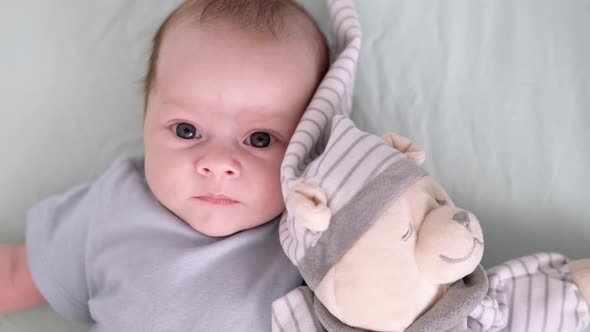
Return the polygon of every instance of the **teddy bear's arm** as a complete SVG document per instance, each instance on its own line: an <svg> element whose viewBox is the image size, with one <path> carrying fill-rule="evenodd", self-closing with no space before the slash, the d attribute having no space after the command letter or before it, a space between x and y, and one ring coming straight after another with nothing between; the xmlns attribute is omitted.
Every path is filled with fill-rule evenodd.
<svg viewBox="0 0 590 332"><path fill-rule="evenodd" d="M582 259L571 262L568 264L572 277L573 281L580 290L586 301L590 303L590 259Z"/></svg>
<svg viewBox="0 0 590 332"><path fill-rule="evenodd" d="M553 253L539 253L534 255L514 259L488 270L489 290L487 295L471 314L469 318L472 324L476 322L481 325L483 331L505 331L509 332L524 331L584 331L590 322L590 309L587 301L573 279L579 270L577 265L569 266L567 258L559 254ZM581 270L588 274L588 261L586 265L581 263Z"/></svg>
<svg viewBox="0 0 590 332"><path fill-rule="evenodd" d="M301 331L312 332L325 332L325 330L316 316L312 314L313 310L313 303L314 293L307 287L298 287L272 303L272 332L279 332Z"/></svg>

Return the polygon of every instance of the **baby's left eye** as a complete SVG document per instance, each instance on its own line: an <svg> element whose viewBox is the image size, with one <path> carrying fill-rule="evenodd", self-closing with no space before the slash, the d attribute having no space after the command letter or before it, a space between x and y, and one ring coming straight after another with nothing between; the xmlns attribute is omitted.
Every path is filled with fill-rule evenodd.
<svg viewBox="0 0 590 332"><path fill-rule="evenodd" d="M185 140L197 139L201 139L201 135L198 130L194 125L187 123L178 123L173 126L173 128L172 128L176 135L178 137Z"/></svg>
<svg viewBox="0 0 590 332"><path fill-rule="evenodd" d="M274 137L270 134L265 132L256 132L252 134L243 142L247 145L262 149L267 147L271 145L275 141Z"/></svg>

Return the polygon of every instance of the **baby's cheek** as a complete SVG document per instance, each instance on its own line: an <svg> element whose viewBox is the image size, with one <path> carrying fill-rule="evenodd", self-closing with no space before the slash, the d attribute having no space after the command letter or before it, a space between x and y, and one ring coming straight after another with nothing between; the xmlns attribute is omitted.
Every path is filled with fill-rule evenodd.
<svg viewBox="0 0 590 332"><path fill-rule="evenodd" d="M282 195L280 175L280 168L281 162L270 163L264 168L260 177L259 176L260 185L264 192L261 193L265 200L267 207L272 209L273 211L282 210L284 209L284 201Z"/></svg>
<svg viewBox="0 0 590 332"><path fill-rule="evenodd" d="M261 176L261 180L265 189L266 195L270 200L275 201L274 197L278 198L275 200L282 201L281 185L280 176L280 167L274 167L264 170L264 176Z"/></svg>
<svg viewBox="0 0 590 332"><path fill-rule="evenodd" d="M150 188L159 200L169 203L178 197L175 196L184 194L183 186L186 186L187 180L187 171L182 168L186 168L183 163L172 155L162 154L157 152L150 155L146 155L146 175Z"/></svg>
<svg viewBox="0 0 590 332"><path fill-rule="evenodd" d="M285 153L286 148L284 148L278 144L274 144L272 147L267 150L255 161L257 165L256 168L261 172L267 177L272 180L280 181L280 170L281 166Z"/></svg>

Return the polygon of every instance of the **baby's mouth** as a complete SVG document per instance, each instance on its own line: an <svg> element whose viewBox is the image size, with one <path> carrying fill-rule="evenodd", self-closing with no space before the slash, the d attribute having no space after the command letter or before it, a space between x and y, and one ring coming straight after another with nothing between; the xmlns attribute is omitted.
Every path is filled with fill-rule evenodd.
<svg viewBox="0 0 590 332"><path fill-rule="evenodd" d="M473 239L473 243L472 247L466 255L462 257L458 258L453 258L440 254L440 258L444 261L448 263L455 264L463 262L470 258L473 253L474 252L477 245L479 245L483 246L483 242L478 239L478 238L474 237Z"/></svg>
<svg viewBox="0 0 590 332"><path fill-rule="evenodd" d="M193 197L196 199L203 202L215 205L225 206L237 204L239 202L228 197L223 195L207 194L205 195Z"/></svg>

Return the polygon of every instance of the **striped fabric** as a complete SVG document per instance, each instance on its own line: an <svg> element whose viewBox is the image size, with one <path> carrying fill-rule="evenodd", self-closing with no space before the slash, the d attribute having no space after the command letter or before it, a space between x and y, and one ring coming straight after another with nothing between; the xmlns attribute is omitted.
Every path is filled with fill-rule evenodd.
<svg viewBox="0 0 590 332"><path fill-rule="evenodd" d="M331 136L323 153L308 164L300 177L293 179L289 187L296 183L302 182L317 185L326 192L330 209L333 215L337 215L340 210L356 195L372 181L389 168L408 169L408 172L417 173L411 180L426 174L412 162L409 162L403 154L393 149L381 138L361 131L345 115L337 114L332 116ZM287 254L296 266L300 264L308 249L316 245L323 233L314 233L297 224L288 209L287 213L283 214L280 226L280 232L281 242ZM290 143L296 148L301 147L298 140ZM289 164L287 170L293 170ZM401 178L397 183L402 184ZM287 155L292 156L294 151ZM285 193L285 198L289 194Z"/></svg>
<svg viewBox="0 0 590 332"><path fill-rule="evenodd" d="M361 32L357 14L352 0L326 0L331 20L331 28L335 43L332 53L337 56L318 88L299 124L290 142L281 167L283 196L288 197L289 192L297 183L304 182L325 185L334 191L329 200L332 212L343 206L337 203L347 200L346 194L354 193L358 190L341 190L344 186L342 172L354 174L354 169L345 170L341 168L351 166L341 164L339 171L334 171L340 161L347 157L348 148L354 149L355 141L366 139L369 135L359 133L351 137L344 137L355 128L348 118L352 107L352 98L356 69L361 43ZM315 245L322 234L310 232L297 224L288 210L282 217L280 224L280 240L287 255L295 265L299 265L307 249ZM330 152L330 156L338 154L339 158L326 160L326 152ZM327 147L329 139L337 149ZM333 204L334 196L341 192L339 199ZM372 144L380 144L373 139Z"/></svg>
<svg viewBox="0 0 590 332"><path fill-rule="evenodd" d="M326 331L321 324L314 313L313 309L314 293L307 287L299 287L279 299L273 303L272 312L272 332L321 332Z"/></svg>
<svg viewBox="0 0 590 332"><path fill-rule="evenodd" d="M340 128L346 130L350 128L349 124L339 127L339 120L344 119L350 114L352 106L352 95L354 84L356 68L361 44L361 33L357 15L352 0L327 0L328 7L331 18L331 25L336 44L333 52L338 55L318 88L299 124L291 140L282 165L282 176L283 194L287 194L296 182L302 181L302 177L310 177L309 163L323 152L331 132L331 128ZM313 175L317 175L319 165L313 170ZM334 115L343 115L338 120L334 120Z"/></svg>
<svg viewBox="0 0 590 332"><path fill-rule="evenodd" d="M459 319L455 328L445 331L462 332L497 332L581 332L590 324L590 306L583 298L578 289L572 282L567 266L567 260L564 256L553 253L540 253L515 259L487 271L490 286L487 294L468 317ZM306 287L300 287L274 302L272 327L274 332L321 332L325 331L336 332L325 328L320 324L314 309L314 299L312 291ZM351 328L346 331L364 331ZM440 328L432 331L445 332Z"/></svg>
<svg viewBox="0 0 590 332"><path fill-rule="evenodd" d="M414 180L424 175L398 151L391 148L379 138L356 129L350 118L355 74L361 42L361 33L357 15L352 0L327 0L335 43L333 63L304 114L288 148L281 168L283 193L286 198L294 186L302 182L318 186L325 191L333 218L329 229L322 233L315 233L304 228L287 211L280 222L280 239L284 250L301 272L309 286L296 289L273 303L273 331L327 331L318 319L318 303L312 291L323 275L313 269L328 269L330 260L338 259L329 245L339 242L341 252L348 250L341 235L332 230L358 227L349 233L362 233L358 225L358 216L373 215L375 211L357 211L359 207L350 203L359 199L359 194L372 194L375 185L382 181L387 184L384 197L394 197L393 191L403 191ZM539 254L510 261L488 271L489 292L467 317L457 317L456 327L450 330L433 327L433 331L512 331L556 332L582 331L589 321L589 308L572 282L563 256L555 254ZM403 186L390 191L393 181L383 181L396 178L401 174L405 178ZM331 331L361 331L355 328L339 325L339 329L327 328ZM454 306L444 296L440 302L451 311ZM380 209L379 204L368 205L369 210ZM346 218L355 213L355 225ZM364 198L371 201L374 197Z"/></svg>
<svg viewBox="0 0 590 332"><path fill-rule="evenodd" d="M541 253L512 260L487 271L490 287L487 295L482 302L469 316L480 323L483 331L513 331L532 332L583 331L590 322L589 305L583 298L579 290L572 282L565 257L555 253Z"/></svg>
<svg viewBox="0 0 590 332"><path fill-rule="evenodd" d="M283 196L287 197L294 186L302 182L320 187L326 193L330 210L333 216L337 215L341 209L355 202L355 196L381 176L385 177L384 173L397 173L398 177L404 176L384 190L382 204L369 204L364 207L376 213L365 213L365 221L357 219L353 221L360 231L353 235L359 237L373 220L368 217L376 214L392 201L388 198L393 198L426 173L423 170L385 142L382 138L359 130L350 119L355 72L361 43L361 33L357 14L352 0L327 0L335 42L335 60L319 86L300 122L290 142L281 167ZM314 261L304 268L301 264L309 248L316 247L323 234L307 230L296 221L287 204L287 212L283 215L280 225L280 239L286 253L293 263L299 267L306 282L313 288L323 276L313 271L318 265L331 263L334 259L322 262L314 257L307 258ZM349 247L334 248L334 243L327 240L329 248L323 251L331 253L327 256L336 257L346 251ZM348 225L350 220L341 219L340 224ZM369 194L378 192L370 189ZM332 234L336 231L329 229Z"/></svg>

